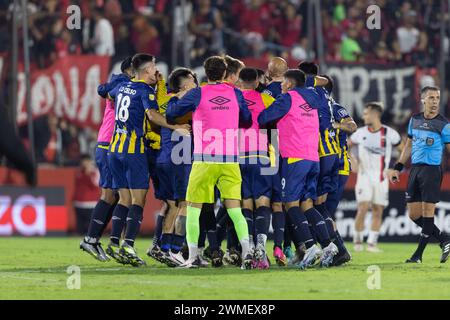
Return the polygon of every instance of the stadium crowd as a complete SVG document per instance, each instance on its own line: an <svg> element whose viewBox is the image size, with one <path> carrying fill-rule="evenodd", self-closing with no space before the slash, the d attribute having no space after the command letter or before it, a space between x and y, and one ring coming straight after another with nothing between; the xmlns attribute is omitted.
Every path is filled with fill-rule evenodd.
<svg viewBox="0 0 450 320"><path fill-rule="evenodd" d="M173 66L183 61L171 61L172 42L164 39L171 39L172 33L182 34L183 30L179 1L157 0L101 0L91 1L69 0L29 0L28 5L32 66L38 68L46 68L59 58L73 54L91 54L111 56L113 64L137 52L148 52L157 56L158 60ZM304 61L308 56L308 9L306 0L188 0L184 13L188 27L188 37L177 37L188 44L191 66L199 66L204 59L210 55L227 53L238 58L280 56ZM440 48L439 29L440 2L436 0L418 1L376 1L381 10L382 30L368 30L365 24L366 8L375 1L365 0L325 0L320 3L326 59L330 61L341 61L391 64L412 63L422 68L434 68L438 65ZM77 165L82 153L91 153L96 140L95 132L49 115L36 120L37 152L37 161L61 165ZM11 22L13 14L11 1L0 0L0 54L10 51L12 41ZM71 4L79 5L82 13L82 30L69 30L65 27L66 9ZM7 80L3 86L1 101L9 101ZM430 81L439 84L437 73L432 71ZM314 43L309 56L317 57ZM450 82L450 68L448 68L447 81ZM446 40L446 52L448 53L448 34ZM182 43L175 43L180 51ZM23 135L27 135L24 127Z"/></svg>

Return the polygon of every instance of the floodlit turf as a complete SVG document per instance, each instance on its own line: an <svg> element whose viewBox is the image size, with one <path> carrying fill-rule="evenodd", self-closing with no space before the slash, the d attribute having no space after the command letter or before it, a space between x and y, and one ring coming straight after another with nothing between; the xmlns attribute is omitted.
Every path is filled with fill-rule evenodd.
<svg viewBox="0 0 450 320"><path fill-rule="evenodd" d="M275 267L270 270L241 270L227 266L220 269L179 270L166 267L145 256L145 251L151 239L138 239L138 252L144 256L149 266L142 268L124 267L113 262L99 263L78 248L79 238L1 238L0 243L0 299L450 299L450 262L439 264L440 250L436 244L429 245L426 251L423 265L407 265L403 263L415 248L414 244L382 244L381 248L386 252L378 254L352 252L353 260L349 265L330 269L315 269L304 271ZM67 289L67 268L72 265L80 266L81 273L81 290L71 290ZM377 285L377 278L370 278L368 271L369 266L379 266L381 289L368 290L367 279L373 287Z"/></svg>

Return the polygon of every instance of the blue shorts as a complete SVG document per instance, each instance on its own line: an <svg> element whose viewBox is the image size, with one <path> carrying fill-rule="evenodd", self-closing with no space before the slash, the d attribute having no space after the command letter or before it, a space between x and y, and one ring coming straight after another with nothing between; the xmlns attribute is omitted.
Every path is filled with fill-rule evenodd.
<svg viewBox="0 0 450 320"><path fill-rule="evenodd" d="M146 154L136 153L134 154L109 152L109 163L113 178L113 189L140 189L147 190L149 187L149 172L147 156Z"/></svg>
<svg viewBox="0 0 450 320"><path fill-rule="evenodd" d="M100 175L99 186L104 189L113 189L113 180L112 175L109 164L108 158L108 154L109 150L108 143L105 144L99 143L95 150L95 161L99 171Z"/></svg>
<svg viewBox="0 0 450 320"><path fill-rule="evenodd" d="M330 155L326 156L320 158L320 172L317 189L317 195L320 196L330 193L334 192L338 189L339 179L338 175L339 175L339 155Z"/></svg>
<svg viewBox="0 0 450 320"><path fill-rule="evenodd" d="M280 168L280 172L276 174L271 176L272 184L272 192L271 201L272 203L277 202L282 202L282 195L281 176L281 170Z"/></svg>
<svg viewBox="0 0 450 320"><path fill-rule="evenodd" d="M170 200L176 201L175 194L175 182L174 165L171 163L156 163L156 174L158 182L157 189L155 189L155 195L156 199L165 201Z"/></svg>
<svg viewBox="0 0 450 320"><path fill-rule="evenodd" d="M316 188L320 171L319 162L304 160L297 161L292 163L288 163L288 159L282 159L281 174L282 200L283 202L304 201L308 199L316 200L317 196Z"/></svg>
<svg viewBox="0 0 450 320"><path fill-rule="evenodd" d="M186 193L189 180L189 176L192 168L192 164L185 164L184 163L177 165L173 165L174 169L175 177L175 199L180 201L186 199Z"/></svg>
<svg viewBox="0 0 450 320"><path fill-rule="evenodd" d="M271 198L272 192L272 175L261 175L261 169L265 167L270 167L270 163L265 164L259 163L255 164L242 164L240 165L242 180L242 199L257 199L262 196L266 197Z"/></svg>

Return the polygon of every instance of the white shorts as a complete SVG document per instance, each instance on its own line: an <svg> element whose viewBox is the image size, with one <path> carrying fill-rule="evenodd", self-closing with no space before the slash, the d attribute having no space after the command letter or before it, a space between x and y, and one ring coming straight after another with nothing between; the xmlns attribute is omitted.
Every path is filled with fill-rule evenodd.
<svg viewBox="0 0 450 320"><path fill-rule="evenodd" d="M383 182L374 182L368 175L362 174L358 174L355 189L356 200L358 203L363 202L369 202L372 204L387 207L389 203L389 180L385 178Z"/></svg>

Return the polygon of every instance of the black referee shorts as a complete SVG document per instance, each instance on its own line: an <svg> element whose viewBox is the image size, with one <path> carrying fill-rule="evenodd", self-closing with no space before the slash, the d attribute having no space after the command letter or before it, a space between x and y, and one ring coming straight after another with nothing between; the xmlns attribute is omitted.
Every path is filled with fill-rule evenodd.
<svg viewBox="0 0 450 320"><path fill-rule="evenodd" d="M418 202L435 203L439 202L440 196L440 189L443 176L442 175L441 166L423 165L413 165L409 177L406 194L406 202Z"/></svg>

